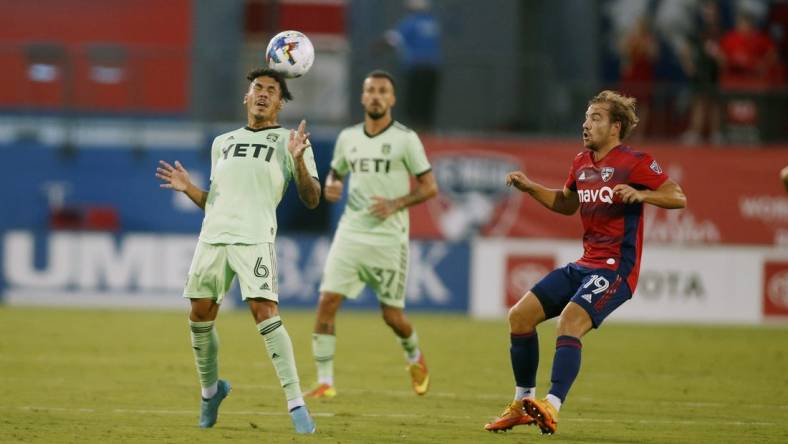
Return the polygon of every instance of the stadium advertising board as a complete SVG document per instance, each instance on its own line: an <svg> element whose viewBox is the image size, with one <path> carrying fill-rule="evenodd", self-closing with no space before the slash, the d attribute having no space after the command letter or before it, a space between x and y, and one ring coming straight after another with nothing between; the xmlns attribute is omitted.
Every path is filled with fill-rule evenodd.
<svg viewBox="0 0 788 444"><path fill-rule="evenodd" d="M6 231L2 237L2 278L0 286L5 302L12 304L40 304L90 306L183 307L184 303L180 297L197 240L195 235L149 234L129 233L118 235L100 233L64 231L38 234L23 230ZM410 268L407 297L409 308L466 312L468 304L469 249L467 243L451 243L440 241L412 241L411 245ZM279 270L280 300L283 306L314 307L324 264L331 241L326 237L281 236L277 241L277 257ZM365 294L356 302L349 302L348 306L377 307L377 302L371 294ZM238 297L228 297L228 301L239 301Z"/></svg>
<svg viewBox="0 0 788 444"><path fill-rule="evenodd" d="M458 239L473 235L514 237L579 239L582 233L579 217L566 217L546 211L540 204L504 186L505 173L522 168L533 180L555 188L561 188L565 182L573 157L584 148L578 143L547 141L427 138L424 142L441 189L440 197L412 209L412 232L415 237ZM666 210L647 206L645 212L646 223L644 235L647 241L674 244L735 244L788 245L788 200L779 177L779 171L788 161L784 149L760 149L755 157L751 149L728 147L724 150L709 148L677 148L665 145L647 144L636 148L650 153L657 159L663 170L683 187L688 197L688 207L683 210Z"/></svg>
<svg viewBox="0 0 788 444"><path fill-rule="evenodd" d="M788 315L787 293L788 285L788 261L769 261L769 257L788 257L786 250L761 247L675 247L650 244L644 248L639 281L634 297L611 315L611 320L668 322L759 323L766 315ZM547 265L553 260L557 267L578 259L582 253L579 241L539 241L492 239L478 239L473 243L471 313L474 317L492 318L504 316L509 307L523 294L550 269ZM761 304L761 288L771 299L771 305Z"/></svg>
<svg viewBox="0 0 788 444"><path fill-rule="evenodd" d="M763 272L763 312L766 317L788 317L788 261L768 261L764 263Z"/></svg>

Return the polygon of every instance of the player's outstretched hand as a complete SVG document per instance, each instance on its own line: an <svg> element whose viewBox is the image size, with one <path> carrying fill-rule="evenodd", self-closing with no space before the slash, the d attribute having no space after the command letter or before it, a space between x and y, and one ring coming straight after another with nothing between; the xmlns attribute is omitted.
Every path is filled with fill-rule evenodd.
<svg viewBox="0 0 788 444"><path fill-rule="evenodd" d="M324 191L324 195L326 200L330 202L336 202L340 200L342 196L343 192L343 182L334 178L332 174L329 174L326 179Z"/></svg>
<svg viewBox="0 0 788 444"><path fill-rule="evenodd" d="M173 166L162 160L158 161L160 165L157 169L156 176L164 182L159 186L162 188L172 189L176 191L185 191L191 182L188 171L177 160L174 162L175 166Z"/></svg>
<svg viewBox="0 0 788 444"><path fill-rule="evenodd" d="M290 132L290 136L288 145L288 149L294 159L298 159L302 157L305 150L311 146L308 140L309 133L305 132L306 124L306 120L301 120L297 132L291 129Z"/></svg>
<svg viewBox="0 0 788 444"><path fill-rule="evenodd" d="M533 182L528 178L524 172L520 171L515 171L507 174L505 180L506 186L513 186L519 190L525 192L529 191L532 186Z"/></svg>
<svg viewBox="0 0 788 444"><path fill-rule="evenodd" d="M391 199L387 199L379 196L372 196L373 204L369 207L372 214L377 217L381 219L385 219L392 214L396 213L400 208L396 201Z"/></svg>
<svg viewBox="0 0 788 444"><path fill-rule="evenodd" d="M643 193L635 189L628 185L624 184L617 184L613 189L614 193L626 204L638 203L642 203L645 197Z"/></svg>

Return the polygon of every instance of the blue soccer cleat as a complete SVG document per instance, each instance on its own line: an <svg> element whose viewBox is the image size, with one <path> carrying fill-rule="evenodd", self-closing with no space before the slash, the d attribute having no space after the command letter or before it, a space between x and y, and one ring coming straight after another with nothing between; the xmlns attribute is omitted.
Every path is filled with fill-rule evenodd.
<svg viewBox="0 0 788 444"><path fill-rule="evenodd" d="M217 384L217 392L211 399L202 399L201 404L200 420L199 425L202 428L208 428L213 427L217 420L219 407L223 399L227 397L231 390L231 386L229 382L224 380L219 380Z"/></svg>
<svg viewBox="0 0 788 444"><path fill-rule="evenodd" d="M315 432L316 426L307 409L306 406L298 406L289 413L295 428L296 433L303 434L311 434Z"/></svg>

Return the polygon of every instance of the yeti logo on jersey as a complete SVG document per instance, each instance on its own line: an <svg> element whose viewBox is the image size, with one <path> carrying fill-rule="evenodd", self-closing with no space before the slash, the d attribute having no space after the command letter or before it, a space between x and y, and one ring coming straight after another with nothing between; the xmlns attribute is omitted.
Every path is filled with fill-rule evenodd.
<svg viewBox="0 0 788 444"><path fill-rule="evenodd" d="M275 143L278 141L279 135L275 133L270 133L272 134L268 134L266 138L267 140L273 143Z"/></svg>
<svg viewBox="0 0 788 444"><path fill-rule="evenodd" d="M580 204L581 203L593 203L597 201L610 204L614 203L612 202L614 191L609 187L605 186L600 189L578 189L577 191Z"/></svg>
<svg viewBox="0 0 788 444"><path fill-rule="evenodd" d="M662 170L656 160L653 160L651 164L650 165L650 169L656 173L657 174L662 174Z"/></svg>
<svg viewBox="0 0 788 444"><path fill-rule="evenodd" d="M348 161L351 172L355 173L360 172L373 172L378 173L380 172L389 173L391 165L391 160L376 158L362 158L360 159L353 159Z"/></svg>
<svg viewBox="0 0 788 444"><path fill-rule="evenodd" d="M391 150L391 144L387 143L383 144L381 145L382 154L386 155L390 154Z"/></svg>
<svg viewBox="0 0 788 444"><path fill-rule="evenodd" d="M610 167L605 167L603 168L602 168L600 173L603 181L606 182L612 177L614 172L614 168Z"/></svg>
<svg viewBox="0 0 788 444"><path fill-rule="evenodd" d="M269 270L267 266L262 263L262 257L258 257L255 266L254 271L254 275L261 278L267 278L269 275Z"/></svg>
<svg viewBox="0 0 788 444"><path fill-rule="evenodd" d="M229 152L232 148L233 148L234 144L231 144L226 147L227 148L222 148L221 150L223 154L223 158L226 159L227 159Z"/></svg>

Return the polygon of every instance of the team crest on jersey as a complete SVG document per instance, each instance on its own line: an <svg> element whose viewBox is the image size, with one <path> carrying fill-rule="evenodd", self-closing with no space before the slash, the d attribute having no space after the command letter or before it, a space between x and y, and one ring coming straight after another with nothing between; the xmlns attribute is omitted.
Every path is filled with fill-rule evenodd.
<svg viewBox="0 0 788 444"><path fill-rule="evenodd" d="M390 154L391 150L391 144L387 143L383 144L381 145L382 154L386 155Z"/></svg>
<svg viewBox="0 0 788 444"><path fill-rule="evenodd" d="M655 159L654 159L650 165L650 169L653 171L657 174L662 174L663 171Z"/></svg>
<svg viewBox="0 0 788 444"><path fill-rule="evenodd" d="M517 158L501 154L463 150L440 153L429 158L436 181L441 184L441 192L438 198L428 200L426 206L433 224L446 239L462 239L481 233L488 235L506 233L517 220L517 215L521 204L523 193L513 191L505 186L502 179L509 172L524 168Z"/></svg>
<svg viewBox="0 0 788 444"><path fill-rule="evenodd" d="M272 134L268 134L266 138L267 140L273 143L275 143L278 141L279 135L275 133L270 133Z"/></svg>
<svg viewBox="0 0 788 444"><path fill-rule="evenodd" d="M615 171L613 167L603 167L600 172L601 177L604 182L608 182L613 175Z"/></svg>

